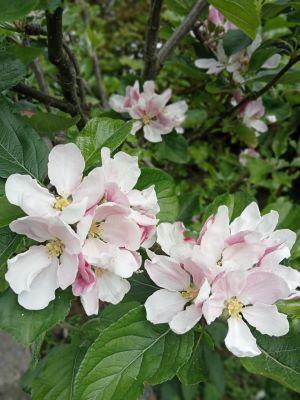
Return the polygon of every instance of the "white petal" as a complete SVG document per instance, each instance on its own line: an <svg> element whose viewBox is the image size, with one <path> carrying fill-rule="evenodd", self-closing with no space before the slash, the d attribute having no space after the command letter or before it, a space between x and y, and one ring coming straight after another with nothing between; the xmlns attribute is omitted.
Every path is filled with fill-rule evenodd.
<svg viewBox="0 0 300 400"><path fill-rule="evenodd" d="M178 312L182 311L187 301L183 298L179 292L171 292L165 289L161 289L152 294L145 302L145 306L147 315L147 319L151 322L155 324L163 323L167 323L171 321Z"/></svg>
<svg viewBox="0 0 300 400"><path fill-rule="evenodd" d="M103 240L110 243L118 246L127 248L129 250L138 250L140 246L141 238L141 231L137 224L130 220L125 217L118 215L110 215L103 224L103 231L104 231L102 236Z"/></svg>
<svg viewBox="0 0 300 400"><path fill-rule="evenodd" d="M25 290L30 290L31 283L39 273L44 269L51 265L52 261L52 257L50 257L48 252L44 246L31 246L29 250L23 253L19 254L13 258L8 260L7 264L8 266L8 270L5 276L5 278L14 292L18 294Z"/></svg>
<svg viewBox="0 0 300 400"><path fill-rule="evenodd" d="M125 279L121 278L113 273L108 271L105 271L102 276L98 280L98 291L99 299L110 303L115 304L119 303L130 289L130 283Z"/></svg>
<svg viewBox="0 0 300 400"><path fill-rule="evenodd" d="M124 102L125 98L124 96L116 95L112 95L109 99L109 104L112 109L117 112L121 113L126 111L126 109L124 106Z"/></svg>
<svg viewBox="0 0 300 400"><path fill-rule="evenodd" d="M138 270L139 269L141 265L141 261L139 257L135 257L133 253L125 249L117 249L116 256L113 260L112 267L112 272L113 272L117 275L123 278L128 278L132 276L134 272Z"/></svg>
<svg viewBox="0 0 300 400"><path fill-rule="evenodd" d="M153 143L157 143L162 141L162 139L161 135L165 133L164 130L163 126L157 123L152 122L144 126L143 130L145 139Z"/></svg>
<svg viewBox="0 0 300 400"><path fill-rule="evenodd" d="M154 214L155 215L160 211L159 207L156 193L155 189L155 185L151 185L151 186L143 190L133 190L128 193L128 199L130 203L130 205L136 209L146 212L150 212Z"/></svg>
<svg viewBox="0 0 300 400"><path fill-rule="evenodd" d="M262 68L270 69L277 68L282 58L280 54L275 54L267 60L262 66Z"/></svg>
<svg viewBox="0 0 300 400"><path fill-rule="evenodd" d="M49 230L49 226L51 222L52 218L28 217L24 217L12 222L9 226L12 231L21 234L25 235L29 238L39 242L43 242L53 238L53 236Z"/></svg>
<svg viewBox="0 0 300 400"><path fill-rule="evenodd" d="M261 219L256 229L257 232L261 233L263 237L266 237L272 233L275 229L278 223L279 215L277 211L272 211L261 217Z"/></svg>
<svg viewBox="0 0 300 400"><path fill-rule="evenodd" d="M272 272L284 279L288 286L289 286L290 290L294 290L298 287L300 287L300 272L297 270L293 268L282 265L274 266L274 264L273 263L273 268L270 269L270 272Z"/></svg>
<svg viewBox="0 0 300 400"><path fill-rule="evenodd" d="M84 198L80 203L73 202L63 210L60 214L60 216L61 220L68 224L73 224L79 221L84 215L86 211L88 198Z"/></svg>
<svg viewBox="0 0 300 400"><path fill-rule="evenodd" d="M170 254L170 251L172 247L182 243L184 242L184 227L182 223L178 222L177 222L173 224L169 223L162 223L158 225L157 230L157 242L161 247L163 251L167 254Z"/></svg>
<svg viewBox="0 0 300 400"><path fill-rule="evenodd" d="M218 62L214 59L213 58L209 59L199 59L195 61L195 66L201 69L210 69L210 68L215 66Z"/></svg>
<svg viewBox="0 0 300 400"><path fill-rule="evenodd" d="M13 174L6 180L5 189L6 196L10 203L20 207L24 212L30 216L35 216L42 217L56 215L56 211L54 210L53 205L55 200L53 195L49 193L49 191L38 184L36 180L27 175Z"/></svg>
<svg viewBox="0 0 300 400"><path fill-rule="evenodd" d="M78 236L69 225L68 225L58 218L51 218L49 225L49 232L51 233L53 238L57 238L61 240L65 246L65 250L70 254L79 254L81 251L81 247L80 240Z"/></svg>
<svg viewBox="0 0 300 400"><path fill-rule="evenodd" d="M87 237L93 221L93 216L92 214L88 214L81 218L77 225L77 233L80 239L82 246Z"/></svg>
<svg viewBox="0 0 300 400"><path fill-rule="evenodd" d="M87 292L82 295L81 296L81 302L85 311L88 316L93 315L97 315L99 310L99 303L98 290L98 286L96 282L93 287Z"/></svg>
<svg viewBox="0 0 300 400"><path fill-rule="evenodd" d="M217 318L222 314L224 307L224 302L226 299L226 294L216 293L212 295L203 303L202 311L208 325L210 324Z"/></svg>
<svg viewBox="0 0 300 400"><path fill-rule="evenodd" d="M187 306L185 310L181 311L173 318L169 324L171 329L176 333L179 334L183 334L187 332L194 327L201 318L202 316L202 307L198 305L194 304Z"/></svg>
<svg viewBox="0 0 300 400"><path fill-rule="evenodd" d="M239 243L227 247L223 252L223 260L222 264L224 269L228 271L233 270L246 270L254 266L259 260L263 255L265 251L265 246L261 243L256 244L248 243Z"/></svg>
<svg viewBox="0 0 300 400"><path fill-rule="evenodd" d="M62 289L66 289L69 286L74 283L78 270L78 256L76 255L71 255L65 252L61 255L59 267L58 270L58 281L59 285Z"/></svg>
<svg viewBox="0 0 300 400"><path fill-rule="evenodd" d="M143 125L141 121L135 121L132 126L131 132L129 132L133 135L134 135L141 129Z"/></svg>
<svg viewBox="0 0 300 400"><path fill-rule="evenodd" d="M190 276L179 264L169 257L160 255L155 255L152 261L146 260L145 263L145 268L151 279L159 286L163 288L167 289L171 291L179 291L184 290L189 287L190 283Z"/></svg>
<svg viewBox="0 0 300 400"><path fill-rule="evenodd" d="M99 167L92 170L82 181L82 182L73 194L73 201L78 203L87 198L87 204L86 208L88 209L97 204L102 198L105 190L103 170Z"/></svg>
<svg viewBox="0 0 300 400"><path fill-rule="evenodd" d="M253 357L262 353L257 346L256 341L250 330L244 321L236 318L230 317L228 320L228 331L227 335L225 339L225 345L232 353L238 357Z"/></svg>
<svg viewBox="0 0 300 400"><path fill-rule="evenodd" d="M242 313L244 317L250 325L254 326L259 332L272 336L282 336L288 333L289 329L289 323L286 315L278 312L276 305L270 305L259 303L257 303L252 306L249 306L242 309Z"/></svg>
<svg viewBox="0 0 300 400"><path fill-rule="evenodd" d="M261 133L267 132L268 131L268 127L263 121L259 120L253 120L251 123L251 127L252 127L257 131Z"/></svg>
<svg viewBox="0 0 300 400"><path fill-rule="evenodd" d="M105 268L105 269L109 267L116 256L116 253L118 249L116 246L109 244L105 243L98 239L87 239L82 249L82 253L85 259L89 264L94 265Z"/></svg>
<svg viewBox="0 0 300 400"><path fill-rule="evenodd" d="M48 175L51 183L60 195L65 196L72 194L82 181L82 174L85 167L84 159L80 151L76 145L72 143L62 145L58 145L53 148L49 155L48 170Z"/></svg>
<svg viewBox="0 0 300 400"><path fill-rule="evenodd" d="M207 279L205 277L204 281L201 286L198 294L195 300L194 299L195 304L203 303L204 301L208 299L209 295L210 295L211 287Z"/></svg>
<svg viewBox="0 0 300 400"><path fill-rule="evenodd" d="M39 310L47 307L50 302L55 299L55 291L58 287L57 276L57 270L58 266L57 259L53 259L53 261L51 265L41 271L39 275L34 279L32 283L29 291L25 291L21 292L18 296L18 301L20 305L27 309L32 310Z"/></svg>
<svg viewBox="0 0 300 400"><path fill-rule="evenodd" d="M239 217L235 218L233 222L230 225L230 230L232 235L237 233L241 231L245 231L250 230L248 231L255 230L255 229L259 223L261 218L259 209L257 203L253 202L247 206Z"/></svg>

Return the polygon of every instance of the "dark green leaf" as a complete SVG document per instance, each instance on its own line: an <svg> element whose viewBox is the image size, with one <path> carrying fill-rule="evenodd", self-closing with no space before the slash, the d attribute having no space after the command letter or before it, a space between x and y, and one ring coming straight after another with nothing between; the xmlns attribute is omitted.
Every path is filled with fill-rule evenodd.
<svg viewBox="0 0 300 400"><path fill-rule="evenodd" d="M26 73L26 67L19 59L15 58L7 52L0 51L0 92L11 87L15 85L22 80Z"/></svg>
<svg viewBox="0 0 300 400"><path fill-rule="evenodd" d="M20 243L22 239L22 236L14 233L7 227L3 228L0 228L0 268L15 251Z"/></svg>
<svg viewBox="0 0 300 400"><path fill-rule="evenodd" d="M49 151L45 143L30 126L26 125L21 118L14 114L13 113L9 104L1 98L0 101L0 177L5 178L14 173L28 174L42 181L47 173L47 163Z"/></svg>
<svg viewBox="0 0 300 400"><path fill-rule="evenodd" d="M211 215L212 215L216 213L220 205L225 205L229 208L230 214L230 216L232 212L234 207L234 195L227 193L226 193L216 197L214 201L207 207L206 206L205 212L201 220L203 224Z"/></svg>
<svg viewBox="0 0 300 400"><path fill-rule="evenodd" d="M283 313L288 315L289 317L294 318L300 319L300 300L298 299L294 299L296 300L282 300L276 303L278 310Z"/></svg>
<svg viewBox="0 0 300 400"><path fill-rule="evenodd" d="M176 133L174 133L163 136L163 142L156 145L155 148L155 155L158 160L168 160L177 163L183 164L187 163L188 159L188 145L186 139L182 136Z"/></svg>
<svg viewBox="0 0 300 400"><path fill-rule="evenodd" d="M0 11L1 9L0 18L0 22L5 21L11 21L23 17L27 14L32 10L33 10L38 3L38 0L9 0L11 1L4 0L0 0Z"/></svg>
<svg viewBox="0 0 300 400"><path fill-rule="evenodd" d="M253 39L255 38L260 22L258 11L256 5L255 0L209 0L209 3L219 9L226 18L233 23Z"/></svg>
<svg viewBox="0 0 300 400"><path fill-rule="evenodd" d="M230 56L244 49L250 45L252 41L251 40L245 33L240 30L229 30L225 35L223 39L223 45L225 52L228 56Z"/></svg>
<svg viewBox="0 0 300 400"><path fill-rule="evenodd" d="M163 171L155 168L142 168L141 174L136 186L137 189L142 190L154 184L160 208L160 212L158 215L160 222L173 222L177 219L179 205L177 196L175 194L175 186L173 178L169 175Z"/></svg>
<svg viewBox="0 0 300 400"><path fill-rule="evenodd" d="M189 358L193 345L193 334L177 335L173 333L164 325L156 326L146 321L144 308L141 306L131 311L118 321L103 332L89 349L81 365L75 381L75 399L112 400L124 399L129 400L136 400L141 393L145 381L151 384L157 384L172 378L184 362Z"/></svg>
<svg viewBox="0 0 300 400"><path fill-rule="evenodd" d="M12 221L25 215L24 214L24 213L20 208L10 204L5 196L0 196L0 228L5 227L11 223Z"/></svg>
<svg viewBox="0 0 300 400"><path fill-rule="evenodd" d="M17 301L17 295L9 289L0 296L0 328L8 332L18 341L27 345L31 343L40 335L64 319L70 310L70 304L72 296L70 292L68 291L57 292L55 300L50 303L48 307L42 310L36 311L27 310L20 306Z"/></svg>
<svg viewBox="0 0 300 400"><path fill-rule="evenodd" d="M251 195L248 193L239 191L234 194L234 205L231 216L231 220L232 220L239 216L242 212L251 202L255 201L255 198Z"/></svg>
<svg viewBox="0 0 300 400"><path fill-rule="evenodd" d="M36 131L42 135L49 133L55 133L59 131L64 131L73 126L77 123L80 118L81 117L77 116L72 118L54 114L52 113L40 112L36 112L33 116L29 117L24 117L25 122L29 125L33 127Z"/></svg>

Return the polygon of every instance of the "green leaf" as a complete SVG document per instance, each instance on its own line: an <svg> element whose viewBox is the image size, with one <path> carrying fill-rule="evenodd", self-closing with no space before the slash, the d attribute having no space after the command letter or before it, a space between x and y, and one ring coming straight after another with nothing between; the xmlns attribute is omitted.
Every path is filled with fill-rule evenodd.
<svg viewBox="0 0 300 400"><path fill-rule="evenodd" d="M39 0L38 3L39 4L35 7L38 9L45 9L50 11L54 11L55 9L61 5L62 1L60 0Z"/></svg>
<svg viewBox="0 0 300 400"><path fill-rule="evenodd" d="M249 36L253 39L255 39L256 33L259 26L260 22L258 11L254 0L209 0L210 5L211 4L221 11L228 20L232 22Z"/></svg>
<svg viewBox="0 0 300 400"><path fill-rule="evenodd" d="M142 168L141 171L142 171L136 186L137 189L142 190L154 184L160 208L160 211L158 215L160 222L173 222L176 220L178 213L179 205L177 196L175 194L175 184L173 179L170 175L159 169L153 168Z"/></svg>
<svg viewBox="0 0 300 400"><path fill-rule="evenodd" d="M232 220L239 216L242 212L251 202L256 201L254 197L250 194L246 192L239 191L234 194L234 205L231 216L231 220Z"/></svg>
<svg viewBox="0 0 300 400"><path fill-rule="evenodd" d="M229 30L224 36L223 41L223 45L225 52L227 56L230 56L244 49L250 45L252 41L251 40L245 33L240 30Z"/></svg>
<svg viewBox="0 0 300 400"><path fill-rule="evenodd" d="M15 251L21 242L23 237L23 236L15 234L16 233L11 232L9 228L5 227L6 228L0 228L0 268Z"/></svg>
<svg viewBox="0 0 300 400"><path fill-rule="evenodd" d="M113 151L122 144L130 133L132 125L131 121L126 122L110 118L92 118L81 132L80 136L77 137L75 142L80 149L86 161L87 169L100 161L100 151L102 147L107 147L112 151Z"/></svg>
<svg viewBox="0 0 300 400"><path fill-rule="evenodd" d="M201 109L197 110L196 109L192 109L187 111L185 121L184 119L183 127L186 128L193 128L200 127L204 122L207 118L207 113L205 109Z"/></svg>
<svg viewBox="0 0 300 400"><path fill-rule="evenodd" d="M86 351L86 347L81 347L74 344L66 344L53 348L41 362L38 367L38 371L33 380L32 389L32 400L62 400L73 399L73 394L74 380L81 361Z"/></svg>
<svg viewBox="0 0 300 400"><path fill-rule="evenodd" d="M29 125L33 127L39 134L43 135L49 133L55 133L59 131L64 131L73 126L77 123L81 116L77 116L72 118L45 112L36 112L33 116L29 117L23 117L24 121Z"/></svg>
<svg viewBox="0 0 300 400"><path fill-rule="evenodd" d="M32 10L34 9L38 2L38 0L9 0L11 1L4 0L0 0L0 11L1 9L0 18L0 22L9 21L15 20L23 17L27 14Z"/></svg>
<svg viewBox="0 0 300 400"><path fill-rule="evenodd" d="M188 159L188 145L186 139L182 136L176 133L174 133L167 135L163 136L163 142L156 145L155 148L155 157L159 160L168 160L177 163L183 164L187 163Z"/></svg>
<svg viewBox="0 0 300 400"><path fill-rule="evenodd" d="M14 114L13 113L9 104L4 100L0 98L0 175L2 178L6 178L13 173L28 174L42 181L47 173L47 163L49 151L45 143L30 126L26 125L21 118Z"/></svg>
<svg viewBox="0 0 300 400"><path fill-rule="evenodd" d="M300 319L300 300L294 299L296 300L280 300L280 301L276 303L278 310L283 313L288 315L289 317L293 318Z"/></svg>
<svg viewBox="0 0 300 400"><path fill-rule="evenodd" d="M260 356L249 358L242 358L241 361L244 367L251 373L262 375L275 380L281 384L299 393L300 393L300 366L299 362L300 356L300 340L299 327L297 330L294 326L290 326L290 332L286 335L278 338L270 337L266 335L260 335L257 331L253 332L257 340L257 343L262 353Z"/></svg>
<svg viewBox="0 0 300 400"><path fill-rule="evenodd" d="M14 220L23 216L24 216L24 212L18 207L11 204L10 204L5 196L1 196L0 199L0 228L5 227L8 225Z"/></svg>
<svg viewBox="0 0 300 400"><path fill-rule="evenodd" d="M203 216L201 220L203 224L211 215L212 215L216 213L220 205L226 205L229 209L229 213L231 216L234 206L234 195L227 193L226 193L216 197L214 201L207 207L206 208Z"/></svg>
<svg viewBox="0 0 300 400"><path fill-rule="evenodd" d="M11 87L15 85L22 80L26 73L26 67L20 60L15 58L8 53L4 51L0 51L0 92Z"/></svg>
<svg viewBox="0 0 300 400"><path fill-rule="evenodd" d="M203 354L204 348L202 341L204 340L202 334L198 334L195 338L195 343L192 354L190 358L187 363L182 366L177 375L181 382L186 385L192 385L197 383L207 381L207 371L205 366Z"/></svg>
<svg viewBox="0 0 300 400"><path fill-rule="evenodd" d="M145 320L145 309L141 306L131 311L118 321L103 332L89 349L81 365L75 381L75 400L89 399L98 400L117 400L121 399L136 400L141 393L145 381L151 384L158 384L173 377L184 362L189 358L193 345L193 337L191 333L184 335L177 335L173 333L164 325L153 325Z"/></svg>
<svg viewBox="0 0 300 400"><path fill-rule="evenodd" d="M249 147L255 147L257 144L257 137L254 130L250 128L249 128L244 125L240 123L236 123L238 124L235 124L235 131L237 135L239 140L243 142Z"/></svg>
<svg viewBox="0 0 300 400"><path fill-rule="evenodd" d="M72 295L69 291L65 291L57 292L55 300L51 302L47 308L37 311L27 310L20 306L17 301L17 295L9 289L0 296L0 328L8 332L18 341L24 344L28 345L34 341L37 337L64 319L69 312Z"/></svg>

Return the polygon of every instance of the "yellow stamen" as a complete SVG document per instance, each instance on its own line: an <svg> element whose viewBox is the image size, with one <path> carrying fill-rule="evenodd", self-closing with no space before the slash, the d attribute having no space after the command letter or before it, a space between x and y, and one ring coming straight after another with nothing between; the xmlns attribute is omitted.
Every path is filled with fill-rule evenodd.
<svg viewBox="0 0 300 400"><path fill-rule="evenodd" d="M98 278L102 278L100 277L104 274L105 270L99 267L94 267L95 274Z"/></svg>
<svg viewBox="0 0 300 400"><path fill-rule="evenodd" d="M50 255L54 257L60 257L63 252L65 246L64 246L63 242L59 239L53 239L55 240L50 240L46 245L46 247Z"/></svg>
<svg viewBox="0 0 300 400"><path fill-rule="evenodd" d="M180 292L183 298L189 301L191 301L196 298L199 292L199 288L198 290L195 286L191 286L185 290Z"/></svg>
<svg viewBox="0 0 300 400"><path fill-rule="evenodd" d="M68 198L60 196L57 196L53 205L53 208L61 211L71 204L71 200L68 199Z"/></svg>
<svg viewBox="0 0 300 400"><path fill-rule="evenodd" d="M232 297L226 304L229 315L237 319L241 319L242 318L241 311L244 306L236 297Z"/></svg>
<svg viewBox="0 0 300 400"><path fill-rule="evenodd" d="M104 230L102 224L99 222L93 222L90 228L88 235L89 238L95 238L100 239L103 234Z"/></svg>
<svg viewBox="0 0 300 400"><path fill-rule="evenodd" d="M142 119L143 120L143 124L146 125L150 123L151 119L148 115L144 115Z"/></svg>

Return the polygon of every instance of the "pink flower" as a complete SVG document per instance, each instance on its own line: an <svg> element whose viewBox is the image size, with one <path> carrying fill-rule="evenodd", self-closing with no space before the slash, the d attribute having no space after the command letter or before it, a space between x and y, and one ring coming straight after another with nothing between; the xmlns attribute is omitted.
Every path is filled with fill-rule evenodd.
<svg viewBox="0 0 300 400"><path fill-rule="evenodd" d="M209 6L209 9L208 20L214 24L215 25L224 29L225 32L231 29L237 29L237 27L231 22L227 20L226 21L224 16L219 10L212 6Z"/></svg>
<svg viewBox="0 0 300 400"><path fill-rule="evenodd" d="M33 310L37 310L45 308L55 297L55 291L58 287L65 289L74 282L78 269L78 255L81 250L80 242L79 238L72 229L57 217L39 218L41 217L24 217L15 221L10 224L10 229L14 232L25 235L29 238L43 244L36 246L31 246L28 251L20 254L13 258L8 260L8 270L5 277L13 291L18 294L18 302L25 308Z"/></svg>
<svg viewBox="0 0 300 400"><path fill-rule="evenodd" d="M28 215L34 217L43 217L58 216L67 223L71 224L75 223L85 214L86 210L96 204L102 197L104 193L104 183L102 174L100 168L96 168L90 172L88 176L83 178L83 172L85 167L85 163L80 151L74 144L70 143L65 145L58 145L53 148L49 155L48 170L49 181L56 191L56 195L52 194L49 190L42 186L34 179L28 175L13 174L7 180L5 187L6 196L10 203L18 206Z"/></svg>
<svg viewBox="0 0 300 400"><path fill-rule="evenodd" d="M264 133L268 130L268 126L261 120L265 113L265 109L262 100L262 98L256 99L258 100L248 102L245 108L239 114L242 119L244 125L250 128L252 128L256 131L260 133Z"/></svg>
<svg viewBox="0 0 300 400"><path fill-rule="evenodd" d="M184 132L181 126L185 118L185 114L187 110L187 106L185 102L181 101L168 105L167 104L171 97L172 93L170 89L165 90L161 95L155 93L154 81L148 81L144 83L143 92L140 92L138 80L133 87L127 87L125 97L117 95L110 97L110 104L113 109L118 112L128 112L134 121L131 133L134 134L141 129L143 129L144 137L151 142L158 142L162 141L162 135L170 133L174 129L179 133Z"/></svg>
<svg viewBox="0 0 300 400"><path fill-rule="evenodd" d="M268 272L262 272L257 268L251 271L237 271L231 272L219 278L213 283L211 296L207 299L203 305L203 314L208 324L212 322L224 312L228 317L228 331L225 341L226 347L235 355L239 357L252 357L260 354L262 352L257 345L255 339L245 321L262 333L272 336L282 336L289 332L289 324L286 315L278 312L277 308L274 304L277 300L286 298L291 292L285 281L276 275Z"/></svg>
<svg viewBox="0 0 300 400"><path fill-rule="evenodd" d="M239 156L239 160L240 164L244 166L244 167L247 166L248 159L251 158L260 158L260 154L252 148L247 148L242 151Z"/></svg>

